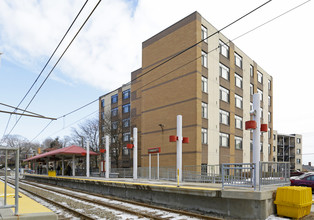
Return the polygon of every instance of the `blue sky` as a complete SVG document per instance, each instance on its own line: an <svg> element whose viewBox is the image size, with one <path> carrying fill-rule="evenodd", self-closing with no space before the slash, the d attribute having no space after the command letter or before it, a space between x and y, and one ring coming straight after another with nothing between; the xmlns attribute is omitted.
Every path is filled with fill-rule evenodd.
<svg viewBox="0 0 314 220"><path fill-rule="evenodd" d="M141 43L147 39L191 13L197 11L218 29L222 27L266 1L252 1L247 0L237 1L226 0L216 1L197 0L193 1L183 0L103 0L39 93L28 110L51 117L58 117L71 111L130 81L130 73L141 66ZM252 58L274 78L274 128L280 133L302 133L304 153L314 153L313 103L310 103L314 78L310 65L313 60L314 47L311 43L313 39L314 8L312 0L303 6L243 37L233 42ZM0 64L0 102L12 105L18 104L35 79L63 35L85 1L63 0L50 1L46 0L5 0L0 2L0 52L2 52ZM232 39L305 1L297 0L277 0L271 2L261 9L223 32L226 37ZM63 128L97 110L98 102L53 124L35 140L40 141ZM31 140L42 130L49 121L24 117L12 133L21 135ZM60 49L62 51L97 2L90 0L78 21ZM0 136L2 136L9 116L0 113ZM71 129L66 129L50 137L69 135ZM304 156L304 162L313 161L314 155ZM53 59L50 66L42 75L45 76L57 59ZM20 107L25 107L31 95ZM11 121L10 128L16 120L15 115Z"/></svg>

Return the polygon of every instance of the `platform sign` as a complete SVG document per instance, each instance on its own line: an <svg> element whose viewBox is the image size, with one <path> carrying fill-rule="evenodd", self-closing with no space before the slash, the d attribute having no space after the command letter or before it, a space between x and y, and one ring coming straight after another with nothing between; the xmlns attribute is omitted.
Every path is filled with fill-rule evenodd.
<svg viewBox="0 0 314 220"><path fill-rule="evenodd" d="M161 149L160 147L155 147L157 148L149 148L148 151L149 154L156 153L160 153Z"/></svg>

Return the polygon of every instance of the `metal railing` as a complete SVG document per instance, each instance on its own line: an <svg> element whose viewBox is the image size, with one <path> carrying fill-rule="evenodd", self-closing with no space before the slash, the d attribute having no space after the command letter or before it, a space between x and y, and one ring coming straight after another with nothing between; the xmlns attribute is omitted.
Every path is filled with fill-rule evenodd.
<svg viewBox="0 0 314 220"><path fill-rule="evenodd" d="M229 163L227 164L222 164L222 190L226 186L243 187L247 187L254 188L255 191L256 189L256 174L255 163Z"/></svg>
<svg viewBox="0 0 314 220"><path fill-rule="evenodd" d="M259 190L261 190L261 187L267 185L285 185L290 183L290 163L288 162L260 162L260 171L259 186Z"/></svg>
<svg viewBox="0 0 314 220"><path fill-rule="evenodd" d="M19 148L12 148L4 147L0 147L0 151L5 151L5 171L4 196L4 202L3 206L0 206L0 209L13 208L15 208L15 215L18 215L19 205L19 195L18 197L19 191ZM7 163L8 155L8 151L16 151L15 158L15 201L14 205L7 205L7 175L8 167Z"/></svg>

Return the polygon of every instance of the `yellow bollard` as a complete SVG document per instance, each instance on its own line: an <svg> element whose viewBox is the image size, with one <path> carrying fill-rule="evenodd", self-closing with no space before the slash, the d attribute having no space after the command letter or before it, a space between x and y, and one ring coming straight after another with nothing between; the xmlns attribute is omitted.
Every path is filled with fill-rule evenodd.
<svg viewBox="0 0 314 220"><path fill-rule="evenodd" d="M179 169L177 169L177 187L179 187Z"/></svg>

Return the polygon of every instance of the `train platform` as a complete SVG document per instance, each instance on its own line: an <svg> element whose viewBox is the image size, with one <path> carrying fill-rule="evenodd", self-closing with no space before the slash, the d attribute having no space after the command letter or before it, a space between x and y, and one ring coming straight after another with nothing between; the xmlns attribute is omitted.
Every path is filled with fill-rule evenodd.
<svg viewBox="0 0 314 220"><path fill-rule="evenodd" d="M19 201L18 216L14 216L14 208L12 208L0 209L0 211L1 219L8 220L23 219L28 220L26 219L33 220L43 220L41 219L50 220L56 220L57 216L54 212L37 202L20 192L19 193ZM15 189L7 185L7 205L14 205L15 199ZM4 206L4 185L5 185L3 181L0 181L0 206Z"/></svg>
<svg viewBox="0 0 314 220"><path fill-rule="evenodd" d="M226 187L223 191L220 184L198 183L186 182L180 183L179 188L176 182L157 180L151 180L139 179L135 180L131 179L112 178L108 179L100 177L86 177L58 176L54 177L46 175L26 174L24 179L32 181L46 183L59 186L66 187L109 196L114 196L122 198L174 208L197 212L205 214L215 214L224 217L246 219L265 219L269 216L275 213L275 207L274 203L276 187L272 187L255 192L253 188L244 188Z"/></svg>

